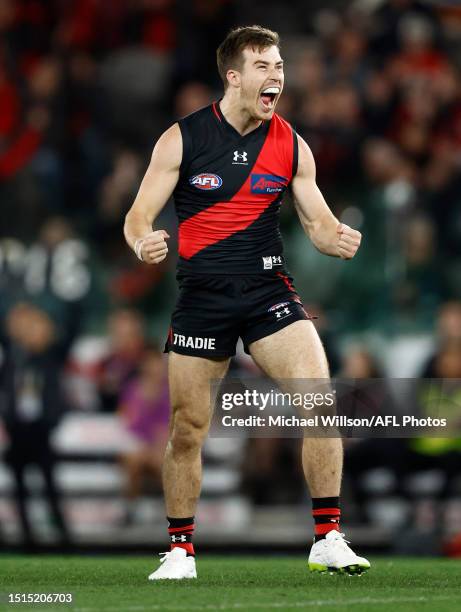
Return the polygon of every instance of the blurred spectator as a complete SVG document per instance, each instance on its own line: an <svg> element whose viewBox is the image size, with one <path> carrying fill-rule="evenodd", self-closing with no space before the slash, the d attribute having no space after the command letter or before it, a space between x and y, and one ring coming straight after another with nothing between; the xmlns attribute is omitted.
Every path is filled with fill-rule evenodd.
<svg viewBox="0 0 461 612"><path fill-rule="evenodd" d="M301 441L296 439L278 438L252 438L247 440L247 446L244 458L242 462L242 490L255 505L284 505L300 503L304 495L305 487L299 463L299 458L301 450Z"/></svg>
<svg viewBox="0 0 461 612"><path fill-rule="evenodd" d="M364 33L356 29L349 27L343 27L336 33L335 47L332 60L330 62L328 78L331 82L342 81L348 81L355 87L361 89L368 75L368 67L366 57L367 39Z"/></svg>
<svg viewBox="0 0 461 612"><path fill-rule="evenodd" d="M297 118L299 132L313 148L319 180L322 181L333 172L340 180L346 180L350 175L352 164L358 153L358 146L361 135L360 118L360 100L357 90L348 82L344 80L326 85L306 97Z"/></svg>
<svg viewBox="0 0 461 612"><path fill-rule="evenodd" d="M386 467L392 470L399 469L394 459L394 451L402 442L398 439L389 439L384 437L370 438L365 439L351 438L345 440L345 453L344 472L348 486L348 490L354 504L354 511L348 519L353 523L369 523L374 520L367 504L372 496L365 486L364 479L365 474L371 469ZM385 405L386 414L395 414L395 406L391 400L390 390L386 381L381 367L366 346L356 345L348 348L344 356L339 378L343 378L353 384L357 381L368 381L373 383L367 388L373 392L371 396L373 405L366 405L366 415L369 416L374 413L383 414L382 409ZM342 398L342 402L347 401L348 397ZM361 389L359 384L356 389Z"/></svg>
<svg viewBox="0 0 461 612"><path fill-rule="evenodd" d="M168 432L169 408L169 398L165 364L162 354L155 346L148 345L143 354L140 364L139 375L122 385L119 402L119 415L125 428L133 435L137 442L137 446L134 450L124 453L120 461L125 472L126 482L125 493L128 503L125 520L130 523L133 518L134 502L143 492L143 476L148 476L155 492L159 493L161 486L161 470Z"/></svg>
<svg viewBox="0 0 461 612"><path fill-rule="evenodd" d="M415 401L403 407L405 414L421 417L447 418L449 426L445 433L451 433L452 437L437 438L433 437L387 439L383 438L358 440L352 439L346 441L345 473L356 510L351 519L362 523L374 520L370 510L371 493L365 486L364 477L368 471L378 468L386 468L393 476L393 493L410 502L405 520L408 527L417 527L419 519L414 501L426 497L443 503L439 509L434 508L431 521L432 529L439 532L444 526L444 509L446 500L455 495L460 474L461 442L459 436L461 425L461 392L459 381L461 374L461 346L449 344L434 357L434 368L430 375L440 378L440 384L432 380L415 384ZM379 374L379 370L367 351L356 349L347 353L342 374L351 378L365 378ZM413 476L436 469L441 480L430 493L421 493L410 483ZM392 404L391 395L386 389L387 384L383 382L383 391L387 401L380 404L386 406L386 414L396 414L396 409ZM453 383L448 385L443 382L447 378L454 378ZM396 389L402 388L397 384Z"/></svg>
<svg viewBox="0 0 461 612"><path fill-rule="evenodd" d="M112 172L104 178L101 185L94 238L100 243L103 256L108 260L126 259L126 245L123 234L120 230L125 216L135 197L142 177L142 161L136 153L128 150L121 150L114 156Z"/></svg>
<svg viewBox="0 0 461 612"><path fill-rule="evenodd" d="M175 83L179 86L183 83L197 80L212 86L221 86L220 79L216 69L215 60L216 49L224 38L231 27L235 27L240 21L238 13L240 8L236 2L225 0L216 0L212 2L201 0L192 0L179 3L180 9L176 13L177 35Z"/></svg>
<svg viewBox="0 0 461 612"><path fill-rule="evenodd" d="M31 528L27 505L29 494L26 484L26 468L30 465L38 467L43 477L44 491L63 544L69 544L69 532L60 506L59 493L54 476L55 458L50 438L67 407L61 385L61 376L71 339L58 330L47 313L30 304L22 303L15 306L7 316L5 337L1 340L3 359L0 370L1 388L0 402L1 414L10 441L4 459L11 469L15 480L15 497L21 521L25 545L33 546L35 542Z"/></svg>
<svg viewBox="0 0 461 612"><path fill-rule="evenodd" d="M436 485L430 493L425 495L434 502L426 518L432 531L439 534L446 527L448 518L446 502L457 495L459 481L461 460L461 388L459 382L461 378L461 304L457 302L447 302L440 307L436 324L437 342L436 350L423 368L421 380L416 383L414 413L421 417L447 418L447 426L442 432L445 437L422 437L405 440L395 449L401 467L395 474L397 481L397 491L408 500L425 496L407 485L409 477L422 472L436 471L438 478Z"/></svg>
<svg viewBox="0 0 461 612"><path fill-rule="evenodd" d="M108 321L109 343L109 353L99 365L97 378L101 404L101 409L105 412L116 412L122 390L138 371L142 357L144 353L146 340L145 336L144 323L141 316L137 311L126 309L118 309L111 314Z"/></svg>
<svg viewBox="0 0 461 612"><path fill-rule="evenodd" d="M210 104L213 100L212 92L208 86L199 82L190 82L181 86L175 96L175 114L177 118L184 117L197 110Z"/></svg>
<svg viewBox="0 0 461 612"><path fill-rule="evenodd" d="M396 474L399 494L408 500L415 508L415 500L427 500L424 521L425 529L441 538L449 532L459 533L459 523L451 521L448 501L455 499L459 492L461 456L461 345L449 345L441 348L434 358L432 374L436 375L438 379L422 379L416 386L416 414L421 417L443 418L447 419L447 426L441 430L442 437L424 436L405 440L399 460L401 468ZM422 490L416 485L411 486L411 476L429 473L435 476L431 489ZM414 525L416 529L420 528L421 519L416 511L414 516L409 516L409 523ZM412 549L404 552L413 553Z"/></svg>
<svg viewBox="0 0 461 612"><path fill-rule="evenodd" d="M364 101L363 116L370 136L377 136L386 134L395 109L396 98L392 83L386 75L376 71L370 73L364 85Z"/></svg>
<svg viewBox="0 0 461 612"><path fill-rule="evenodd" d="M440 306L436 323L436 350L424 366L421 374L423 378L440 378L444 377L453 378L461 378L461 359L460 355L461 345L461 302L454 301L445 303Z"/></svg>
<svg viewBox="0 0 461 612"><path fill-rule="evenodd" d="M340 371L338 376L348 379L360 379L383 378L382 368L378 365L377 361L365 346L357 345L348 348L345 352Z"/></svg>
<svg viewBox="0 0 461 612"><path fill-rule="evenodd" d="M437 256L434 226L429 218L419 216L410 218L405 227L405 233L403 238L402 269L400 281L396 283L393 298L397 321L408 328L418 323L422 329L428 328L433 320L438 306L445 294L445 288L441 271L441 266Z"/></svg>
<svg viewBox="0 0 461 612"><path fill-rule="evenodd" d="M0 312L4 309L6 303L12 303L21 299L31 299L42 304L47 308L51 308L62 324L75 328L82 325L89 299L95 289L94 269L87 244L77 236L66 217L52 216L42 223L33 243L28 245L12 238L0 239L0 294L2 305ZM14 228L8 227L8 235L14 235Z"/></svg>
<svg viewBox="0 0 461 612"><path fill-rule="evenodd" d="M421 77L430 78L446 66L446 56L434 47L434 27L426 17L409 13L399 21L398 30L400 52L395 55L391 61L389 69L397 84L404 84L408 81Z"/></svg>
<svg viewBox="0 0 461 612"><path fill-rule="evenodd" d="M439 36L439 24L435 9L430 4L416 0L389 0L386 2L381 3L374 16L375 26L373 41L373 49L376 56L386 59L400 48L402 33L402 23L406 19L417 16L421 22L422 18L426 27L424 33L429 32L438 42ZM413 38L419 33L419 29L416 35L413 33Z"/></svg>

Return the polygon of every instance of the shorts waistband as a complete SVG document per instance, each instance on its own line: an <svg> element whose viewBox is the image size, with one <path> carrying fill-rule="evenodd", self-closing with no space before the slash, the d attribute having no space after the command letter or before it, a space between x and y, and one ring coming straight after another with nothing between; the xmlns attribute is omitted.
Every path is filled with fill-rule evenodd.
<svg viewBox="0 0 461 612"><path fill-rule="evenodd" d="M201 275L224 276L230 275L235 276L240 276L265 274L272 275L278 272L287 273L284 255L276 255L274 256L263 256L251 259L244 262L215 262L193 261L184 259L180 257L178 261L177 270L178 274L195 275Z"/></svg>

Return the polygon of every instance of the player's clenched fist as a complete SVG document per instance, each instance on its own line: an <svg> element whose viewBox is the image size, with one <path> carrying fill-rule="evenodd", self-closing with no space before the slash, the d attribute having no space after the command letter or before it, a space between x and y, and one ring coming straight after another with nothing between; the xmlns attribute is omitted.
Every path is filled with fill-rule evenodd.
<svg viewBox="0 0 461 612"><path fill-rule="evenodd" d="M356 254L361 242L361 233L358 231L353 229L347 225L340 223L337 228L338 240L337 248L339 256L343 259L351 259Z"/></svg>
<svg viewBox="0 0 461 612"><path fill-rule="evenodd" d="M157 264L164 260L168 252L168 249L166 241L170 237L165 230L157 230L148 234L143 238L136 241L134 249L139 259L149 264Z"/></svg>

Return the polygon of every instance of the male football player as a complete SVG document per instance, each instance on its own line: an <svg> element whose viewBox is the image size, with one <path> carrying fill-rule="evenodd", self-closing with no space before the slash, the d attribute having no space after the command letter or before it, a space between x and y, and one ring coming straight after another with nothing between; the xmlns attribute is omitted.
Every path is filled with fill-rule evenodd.
<svg viewBox="0 0 461 612"><path fill-rule="evenodd" d="M239 337L261 370L273 379L328 379L329 371L325 353L311 318L305 311L285 267L278 217L283 195L290 186L302 227L317 249L327 255L351 260L360 246L361 233L339 222L330 210L316 184L314 159L308 146L275 111L285 81L278 34L259 26L241 27L230 32L217 51L218 70L224 83L224 95L220 100L178 121L160 137L132 208L126 216L124 232L127 241L138 257L147 264L158 264L167 257L169 235L154 223L172 193L179 222L179 250L178 279L180 291L167 341L171 403L170 435L162 468L171 550L162 557L160 567L149 576L151 580L196 578L195 555L193 544L194 518L201 485L201 449L208 432L211 413L210 380L224 377ZM367 560L356 555L349 547L339 529L340 509L339 499L343 456L341 439L304 437L301 464L312 498L316 537L309 556L309 568L314 571L334 570L360 573L371 566Z"/></svg>

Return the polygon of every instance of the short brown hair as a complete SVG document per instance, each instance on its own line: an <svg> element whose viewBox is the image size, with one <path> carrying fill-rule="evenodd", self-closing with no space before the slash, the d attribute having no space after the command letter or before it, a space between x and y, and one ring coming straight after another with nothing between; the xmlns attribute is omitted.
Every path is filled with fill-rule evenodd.
<svg viewBox="0 0 461 612"><path fill-rule="evenodd" d="M240 27L231 30L217 50L217 64L219 73L226 89L228 84L226 75L229 68L241 68L243 61L242 53L245 48L249 47L254 48L260 51L269 47L274 46L280 48L280 39L278 33L275 32L258 25Z"/></svg>

